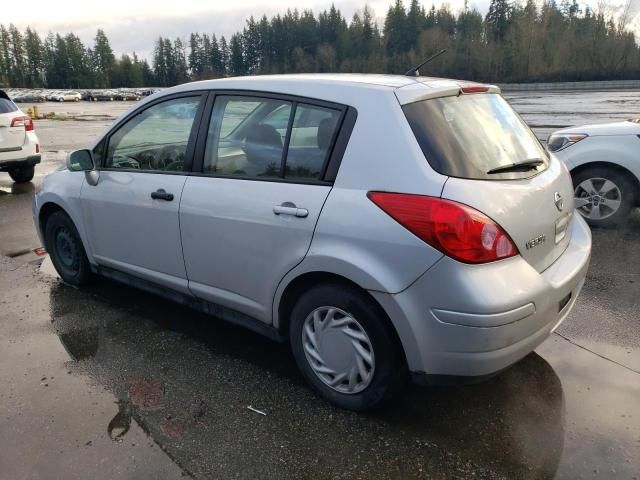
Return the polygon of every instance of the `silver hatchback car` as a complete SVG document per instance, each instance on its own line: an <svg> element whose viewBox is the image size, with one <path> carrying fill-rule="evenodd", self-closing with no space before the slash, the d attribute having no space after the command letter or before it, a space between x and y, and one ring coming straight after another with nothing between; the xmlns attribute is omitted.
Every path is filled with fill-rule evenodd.
<svg viewBox="0 0 640 480"><path fill-rule="evenodd" d="M342 408L367 410L394 396L409 377L419 383L436 383L452 376L475 381L505 369L535 349L567 316L583 285L590 258L591 235L582 217L574 213L572 181L565 166L542 148L533 134L492 86L432 78L372 75L296 75L234 78L180 85L153 95L124 114L92 148L70 153L66 167L46 177L34 201L34 222L62 280L80 286L99 274L164 296L277 339L289 341L301 373L317 392Z"/></svg>

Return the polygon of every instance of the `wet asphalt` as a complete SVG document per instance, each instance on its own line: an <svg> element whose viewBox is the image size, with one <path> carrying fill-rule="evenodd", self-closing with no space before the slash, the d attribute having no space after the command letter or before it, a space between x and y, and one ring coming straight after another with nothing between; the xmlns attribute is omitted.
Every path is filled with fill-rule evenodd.
<svg viewBox="0 0 640 480"><path fill-rule="evenodd" d="M66 149L75 147L65 133L71 122L40 122L36 125L47 152L33 184L13 187L7 174L0 174L0 479L169 478L517 478L640 478L640 211L636 211L624 227L614 230L594 230L593 258L587 281L572 313L556 332L533 353L491 381L479 385L430 388L410 387L402 398L376 413L360 414L339 410L315 396L305 384L285 346L153 296L103 279L81 291L63 284L52 274L50 262L30 251L39 245L30 218L31 197L43 174L58 166ZM73 122L76 137L88 139L103 127L98 122Z"/></svg>

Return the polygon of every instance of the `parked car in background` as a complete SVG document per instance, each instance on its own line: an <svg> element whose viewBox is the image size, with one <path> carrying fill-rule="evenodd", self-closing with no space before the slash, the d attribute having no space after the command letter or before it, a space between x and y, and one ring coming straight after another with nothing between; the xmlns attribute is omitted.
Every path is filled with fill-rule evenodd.
<svg viewBox="0 0 640 480"><path fill-rule="evenodd" d="M25 92L21 93L16 96L12 97L12 100L17 103L42 103L47 101L45 93L39 92L34 91L32 92Z"/></svg>
<svg viewBox="0 0 640 480"><path fill-rule="evenodd" d="M109 90L98 90L96 91L92 91L90 95L87 99L91 101L114 101L116 98L116 92Z"/></svg>
<svg viewBox="0 0 640 480"><path fill-rule="evenodd" d="M70 153L66 168L47 176L33 203L34 223L60 277L72 285L83 285L96 273L163 295L276 339L288 340L301 373L318 393L341 407L360 411L375 407L398 392L409 375L418 383L428 384L452 376L478 380L501 371L530 353L566 318L582 288L590 259L591 239L589 227L574 211L571 178L561 162L548 154L494 86L431 78L376 75L288 75L223 79L179 85L147 98L124 114L92 148Z"/></svg>
<svg viewBox="0 0 640 480"><path fill-rule="evenodd" d="M62 91L51 94L48 98L49 100L54 101L61 102L70 101L74 101L76 102L81 100L83 96L79 93L74 91Z"/></svg>
<svg viewBox="0 0 640 480"><path fill-rule="evenodd" d="M141 97L134 92L130 91L117 91L115 95L115 99L117 100L124 101L138 101Z"/></svg>
<svg viewBox="0 0 640 480"><path fill-rule="evenodd" d="M565 163L569 169L573 178L575 202L578 212L594 227L610 227L624 222L633 207L640 206L640 119L628 121L568 128L552 133L547 142L547 149Z"/></svg>
<svg viewBox="0 0 640 480"><path fill-rule="evenodd" d="M140 89L136 90L136 94L140 97L144 97L149 96L156 92L156 91L160 91L160 89L147 88L145 89Z"/></svg>
<svg viewBox="0 0 640 480"><path fill-rule="evenodd" d="M39 142L34 130L34 124L31 118L19 109L4 91L0 90L0 172L8 172L13 181L17 183L29 182L33 177L35 166L41 161Z"/></svg>

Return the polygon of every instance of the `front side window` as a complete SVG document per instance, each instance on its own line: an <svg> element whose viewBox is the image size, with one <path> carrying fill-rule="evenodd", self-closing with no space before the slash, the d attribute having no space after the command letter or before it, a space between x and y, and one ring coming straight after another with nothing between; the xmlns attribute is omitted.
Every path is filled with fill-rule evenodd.
<svg viewBox="0 0 640 480"><path fill-rule="evenodd" d="M132 118L115 132L110 138L104 162L104 168L131 169L146 171L175 172L184 170L186 151L193 124L200 101L200 95L169 100L152 106Z"/></svg>

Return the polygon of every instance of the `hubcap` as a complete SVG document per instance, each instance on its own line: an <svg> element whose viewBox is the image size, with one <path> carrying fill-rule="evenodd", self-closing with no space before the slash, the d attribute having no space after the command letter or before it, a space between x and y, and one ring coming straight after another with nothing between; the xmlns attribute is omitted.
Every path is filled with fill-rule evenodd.
<svg viewBox="0 0 640 480"><path fill-rule="evenodd" d="M602 178L591 178L582 182L576 187L574 192L575 200L575 205L579 212L585 217L594 220L600 220L605 219L615 214L618 210L622 202L622 195L620 189L615 183L608 179Z"/></svg>
<svg viewBox="0 0 640 480"><path fill-rule="evenodd" d="M55 239L56 255L66 268L73 269L76 258L76 248L75 241L70 231L65 228L60 228L56 233Z"/></svg>
<svg viewBox="0 0 640 480"><path fill-rule="evenodd" d="M307 361L318 378L329 387L341 393L354 394L362 391L369 385L373 377L375 365L374 352L370 339L360 323L351 315L336 307L324 306L316 309L308 315L304 322L302 333L302 341Z"/></svg>

